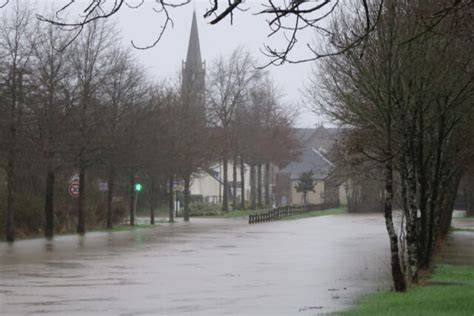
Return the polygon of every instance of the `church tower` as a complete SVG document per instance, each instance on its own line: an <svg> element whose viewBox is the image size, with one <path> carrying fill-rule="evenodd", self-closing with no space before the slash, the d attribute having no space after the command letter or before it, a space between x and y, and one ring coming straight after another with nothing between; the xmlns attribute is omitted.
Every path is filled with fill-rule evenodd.
<svg viewBox="0 0 474 316"><path fill-rule="evenodd" d="M205 110L205 62L202 61L201 54L199 36L196 16L196 12L194 10L192 21L187 53L186 60L182 64L182 92L183 100L190 106L195 106L201 109L203 114Z"/></svg>

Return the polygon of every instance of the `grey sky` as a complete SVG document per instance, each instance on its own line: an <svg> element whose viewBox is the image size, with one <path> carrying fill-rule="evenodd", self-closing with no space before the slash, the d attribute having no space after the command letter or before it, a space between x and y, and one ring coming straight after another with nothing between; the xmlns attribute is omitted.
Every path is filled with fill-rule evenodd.
<svg viewBox="0 0 474 316"><path fill-rule="evenodd" d="M269 29L264 16L256 16L252 13L258 11L260 1L248 1L250 10L246 12L239 12L235 15L233 25L227 20L222 21L217 25L212 26L203 17L204 12L209 6L209 0L193 2L183 7L171 9L170 14L174 22L174 27L168 29L159 43L154 47L143 51L135 50L134 54L145 67L149 73L157 79L175 79L181 68L181 62L185 57L193 9L197 12L202 55L208 63L221 54L226 55L239 45L243 45L263 63L269 60L259 51L264 47L264 43L276 42L282 44L284 39L280 36L273 39L268 39ZM146 46L152 43L159 33L165 17L152 11L154 0L145 0L144 4L139 9L131 9L125 6L114 18L121 30L125 45L131 46L130 41L132 40L139 46ZM284 103L293 105L297 104L300 112L295 124L300 127L311 127L318 123L318 118L302 104L301 91L311 72L312 64L304 63L269 68L270 73L284 93ZM306 42L312 42L312 35L309 31L299 35L302 48ZM305 51L297 51L298 56L304 56ZM57 5L68 1L52 1ZM90 0L79 0L85 3Z"/></svg>

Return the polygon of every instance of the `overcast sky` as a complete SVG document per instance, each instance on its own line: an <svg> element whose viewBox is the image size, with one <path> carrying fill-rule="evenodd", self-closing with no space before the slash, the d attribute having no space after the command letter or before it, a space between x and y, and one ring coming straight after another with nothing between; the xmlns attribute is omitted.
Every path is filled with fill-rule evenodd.
<svg viewBox="0 0 474 316"><path fill-rule="evenodd" d="M218 55L227 55L234 49L240 45L244 46L259 59L262 64L269 60L259 51L264 47L264 43L279 43L281 46L284 40L281 36L274 39L268 39L269 29L264 16L257 16L253 14L261 8L257 3L261 1L247 1L250 7L248 12L238 12L234 17L233 26L226 20L222 21L217 25L212 26L202 17L209 5L209 0L192 1L186 6L172 9L170 13L174 23L174 27L168 29L159 43L155 47L142 51L135 49L134 53L138 59L147 69L150 74L159 80L166 79L174 80L181 68L181 63L186 55L193 9L197 14L202 56L210 64ZM138 9L123 8L113 19L119 26L125 45L131 46L130 41L132 40L139 46L146 46L153 43L159 33L164 21L163 15L152 11L154 0L145 0L144 4ZM311 73L312 64L306 63L302 64L290 64L277 67L272 65L269 69L270 73L284 93L284 104L297 105L301 113L298 117L296 123L297 127L312 127L319 123L318 118L303 104L301 93L307 80ZM305 43L313 41L312 34L308 32L300 35L299 39L302 47ZM300 50L295 53L303 57L306 52ZM55 5L69 1L54 0ZM76 1L85 3L91 0L80 0Z"/></svg>

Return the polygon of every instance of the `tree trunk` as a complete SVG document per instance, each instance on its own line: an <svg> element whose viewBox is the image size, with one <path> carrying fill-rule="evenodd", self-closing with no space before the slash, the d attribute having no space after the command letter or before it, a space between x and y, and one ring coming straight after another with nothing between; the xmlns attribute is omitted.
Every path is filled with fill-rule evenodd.
<svg viewBox="0 0 474 316"><path fill-rule="evenodd" d="M474 217L474 195L472 191L474 188L470 187L472 188L467 189L468 191L468 197L469 201L466 204L466 216L470 217Z"/></svg>
<svg viewBox="0 0 474 316"><path fill-rule="evenodd" d="M406 161L406 157L403 155L401 155L400 162L400 185L401 205L403 213L402 223L401 226L404 227L404 220L410 218L410 213L408 201L408 195L407 174L408 174ZM402 228L400 239L400 249L401 247L400 255L401 265L402 271L409 272L406 264L408 260L405 260L405 256L406 252L405 253L406 238L402 237L404 232ZM406 226L407 234L408 236L409 232L410 226Z"/></svg>
<svg viewBox="0 0 474 316"><path fill-rule="evenodd" d="M234 156L233 159L233 182L232 197L233 201L232 203L232 207L235 211L238 208L237 203L238 205L237 198L237 166L238 162L237 160L237 156Z"/></svg>
<svg viewBox="0 0 474 316"><path fill-rule="evenodd" d="M172 174L169 178L168 185L168 192L169 214L169 222L172 223L174 222L174 202L173 189L173 185L174 179Z"/></svg>
<svg viewBox="0 0 474 316"><path fill-rule="evenodd" d="M17 130L18 110L17 106L19 97L18 96L20 90L17 84L18 75L16 66L12 65L11 72L11 102L9 108L9 124L7 137L10 143L9 145L7 169L7 202L5 210L5 238L7 242L13 242L15 238L14 215L15 205L16 183L17 142L16 140L17 136ZM22 78L19 74L19 76L20 87Z"/></svg>
<svg viewBox="0 0 474 316"><path fill-rule="evenodd" d="M241 189L241 198L240 207L242 210L246 208L245 205L245 169L244 158L242 154L240 157L240 171Z"/></svg>
<svg viewBox="0 0 474 316"><path fill-rule="evenodd" d="M404 241L406 241L408 260L408 272L409 281L416 283L418 282L418 255L417 232L417 214L418 210L417 199L417 192L415 152L415 142L414 138L418 134L416 128L417 122L411 118L406 118L404 109L401 109L401 121L407 123L407 126L404 126L403 131L403 135L405 142L401 157L402 167L402 188L404 209L406 221L405 227L406 229L406 236ZM412 117L416 118L417 114L415 113Z"/></svg>
<svg viewBox="0 0 474 316"><path fill-rule="evenodd" d="M86 208L86 204L85 197L86 193L85 182L85 168L82 166L80 166L79 175L79 191L80 193L78 199L78 220L77 233L82 235L85 234L85 228Z"/></svg>
<svg viewBox="0 0 474 316"><path fill-rule="evenodd" d="M256 186L256 180L255 165L252 163L250 167L250 185L251 193L250 191L251 199L251 209L254 210L256 209L256 197L257 193Z"/></svg>
<svg viewBox="0 0 474 316"><path fill-rule="evenodd" d="M264 184L265 200L264 198L265 204L266 206L270 206L270 163L267 161L265 164L265 171Z"/></svg>
<svg viewBox="0 0 474 316"><path fill-rule="evenodd" d="M392 98L393 82L392 78L393 74L394 53L393 52L394 40L392 37L395 26L395 0L387 0L385 4L387 12L389 27L391 31L389 34L387 51L388 49L386 76L387 81L386 85L388 94L387 99L388 104L388 109L386 127L386 152L387 160L385 163L385 183L384 206L384 214L386 227L389 237L391 256L391 269L394 287L397 292L402 292L406 290L406 283L403 273L401 269L399 253L398 240L393 221L393 211L392 207L393 199L393 153L392 146L393 142L392 135L392 118L393 96Z"/></svg>
<svg viewBox="0 0 474 316"><path fill-rule="evenodd" d="M110 168L109 175L108 183L107 202L107 228L112 230L113 226L113 205L114 185L115 173L115 169L113 166Z"/></svg>
<svg viewBox="0 0 474 316"><path fill-rule="evenodd" d="M392 161L390 160L386 162L385 171L385 194L384 213L386 226L388 233L390 242L391 260L391 264L392 276L394 284L394 287L397 292L402 292L406 290L406 283L401 268L399 255L398 240L393 221L392 212L393 188L393 170Z"/></svg>
<svg viewBox="0 0 474 316"><path fill-rule="evenodd" d="M7 242L13 242L15 238L14 227L14 213L15 191L15 167L14 163L12 159L9 159L7 167L7 203L5 211L5 237Z"/></svg>
<svg viewBox="0 0 474 316"><path fill-rule="evenodd" d="M258 207L262 207L263 204L262 199L262 163L260 162L258 163L257 172L257 199Z"/></svg>
<svg viewBox="0 0 474 316"><path fill-rule="evenodd" d="M417 236L418 262L418 266L423 266L422 262L426 254L425 252L428 238L428 233L427 229L428 223L428 212L427 208L428 204L428 187L425 163L424 144L425 143L424 136L424 132L418 134L417 158L417 170L418 176L419 198L419 202L418 204L420 212L420 217L416 226ZM418 131L424 131L424 130L423 111L418 111Z"/></svg>
<svg viewBox="0 0 474 316"><path fill-rule="evenodd" d="M223 202L222 209L224 212L228 212L229 208L228 210L228 162L227 157L224 157L223 162L223 199L222 204Z"/></svg>
<svg viewBox="0 0 474 316"><path fill-rule="evenodd" d="M184 216L184 221L187 222L189 221L189 215L190 209L189 211L190 203L190 175L185 175L184 178L184 211L183 218Z"/></svg>
<svg viewBox="0 0 474 316"><path fill-rule="evenodd" d="M469 217L474 216L473 199L473 185L471 177L473 177L470 175L466 175L464 176L463 185L463 194L466 213L466 216Z"/></svg>
<svg viewBox="0 0 474 316"><path fill-rule="evenodd" d="M418 283L418 264L417 233L417 229L416 225L418 209L416 199L417 191L415 170L414 163L409 163L407 183L408 185L408 196L409 215L406 219L406 228L407 234L406 239L408 250L408 262L410 269L411 282Z"/></svg>
<svg viewBox="0 0 474 316"><path fill-rule="evenodd" d="M442 172L441 174L443 150L442 146L444 141L445 127L445 118L442 114L438 121L436 139L436 151L433 175L431 179L431 187L429 207L427 231L427 238L425 248L425 253L420 264L422 268L428 269L430 265L433 255L435 244L435 232L437 220L439 216L442 201L440 192L443 192L442 179Z"/></svg>
<svg viewBox="0 0 474 316"><path fill-rule="evenodd" d="M135 199L134 182L134 175L132 171L130 178L130 212L130 225L133 226L135 225L135 212L134 205Z"/></svg>
<svg viewBox="0 0 474 316"><path fill-rule="evenodd" d="M54 195L55 177L55 173L52 167L49 161L46 172L46 180L45 203L45 238L52 238L54 235Z"/></svg>
<svg viewBox="0 0 474 316"><path fill-rule="evenodd" d="M436 241L441 241L447 234L451 225L452 217L454 209L454 205L456 200L458 190L462 175L461 172L455 172L448 180L446 185L442 187L447 188L444 192L445 197L443 200L438 229L435 235L436 237Z"/></svg>
<svg viewBox="0 0 474 316"><path fill-rule="evenodd" d="M152 177L151 182L150 189L151 193L150 202L150 224L154 225L155 223L155 183L154 179Z"/></svg>

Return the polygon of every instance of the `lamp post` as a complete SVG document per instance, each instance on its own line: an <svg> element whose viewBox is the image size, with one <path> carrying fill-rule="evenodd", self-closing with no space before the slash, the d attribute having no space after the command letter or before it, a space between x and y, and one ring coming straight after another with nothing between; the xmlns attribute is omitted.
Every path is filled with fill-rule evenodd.
<svg viewBox="0 0 474 316"><path fill-rule="evenodd" d="M139 193L142 189L142 184L137 182L134 186L135 196L135 200L133 212L133 218L135 218L137 208ZM133 222L132 226L134 224Z"/></svg>

